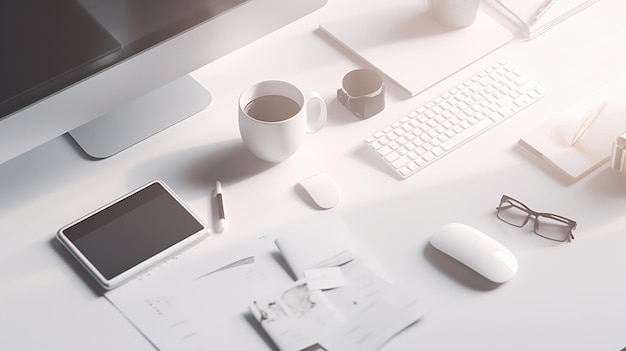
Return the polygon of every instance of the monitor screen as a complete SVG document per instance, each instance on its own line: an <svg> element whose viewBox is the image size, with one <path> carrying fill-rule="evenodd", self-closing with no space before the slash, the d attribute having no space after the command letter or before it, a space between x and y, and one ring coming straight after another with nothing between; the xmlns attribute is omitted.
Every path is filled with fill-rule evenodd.
<svg viewBox="0 0 626 351"><path fill-rule="evenodd" d="M1 5L2 19L0 26L2 32L15 34L2 36L0 75L3 79L0 95L0 116L5 116L46 96L70 85L108 66L137 54L188 29L238 5L247 0L181 0L177 1L163 0L22 0L5 2Z"/></svg>
<svg viewBox="0 0 626 351"><path fill-rule="evenodd" d="M26 0L0 2L0 125L0 164L56 137L96 120L181 77L323 6L327 0Z"/></svg>

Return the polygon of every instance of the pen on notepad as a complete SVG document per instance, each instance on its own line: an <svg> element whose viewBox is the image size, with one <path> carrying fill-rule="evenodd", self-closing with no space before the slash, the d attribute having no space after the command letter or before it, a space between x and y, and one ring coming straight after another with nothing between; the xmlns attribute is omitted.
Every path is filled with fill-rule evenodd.
<svg viewBox="0 0 626 351"><path fill-rule="evenodd" d="M606 102L602 102L594 107L584 118L574 134L573 138L572 138L570 146L574 146L580 139L586 131L593 123L596 119L603 111L606 105Z"/></svg>
<svg viewBox="0 0 626 351"><path fill-rule="evenodd" d="M226 220L225 215L223 199L222 187L220 181L216 181L216 197L218 205L219 217L217 223L217 231L219 232L223 232L225 228L226 224Z"/></svg>
<svg viewBox="0 0 626 351"><path fill-rule="evenodd" d="M557 0L545 0L535 13L534 18L532 19L530 24L531 26L537 22L541 16L543 16L545 13Z"/></svg>

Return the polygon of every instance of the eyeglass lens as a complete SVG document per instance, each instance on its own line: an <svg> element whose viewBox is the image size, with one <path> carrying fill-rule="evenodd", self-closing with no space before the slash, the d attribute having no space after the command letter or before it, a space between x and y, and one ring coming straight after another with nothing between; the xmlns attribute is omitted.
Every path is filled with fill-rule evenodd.
<svg viewBox="0 0 626 351"><path fill-rule="evenodd" d="M525 226L532 215L535 219L534 232L538 235L551 240L560 241L567 241L571 234L571 226L569 222L558 217L558 216L550 214L537 213L514 199L503 197L497 211L497 217L503 221L514 226L521 227Z"/></svg>

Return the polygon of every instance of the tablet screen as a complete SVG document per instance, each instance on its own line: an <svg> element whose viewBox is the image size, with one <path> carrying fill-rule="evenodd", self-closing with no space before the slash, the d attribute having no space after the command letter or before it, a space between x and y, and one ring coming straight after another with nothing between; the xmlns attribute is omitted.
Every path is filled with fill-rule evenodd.
<svg viewBox="0 0 626 351"><path fill-rule="evenodd" d="M64 229L63 233L66 237L100 272L107 279L111 279L191 236L203 230L204 226L159 183L155 182L135 193L91 215Z"/></svg>

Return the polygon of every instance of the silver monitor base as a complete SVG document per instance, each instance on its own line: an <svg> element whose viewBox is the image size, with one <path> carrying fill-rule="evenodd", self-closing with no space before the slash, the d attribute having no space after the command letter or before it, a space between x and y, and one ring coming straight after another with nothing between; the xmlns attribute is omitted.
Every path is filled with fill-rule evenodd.
<svg viewBox="0 0 626 351"><path fill-rule="evenodd" d="M211 102L211 94L192 77L186 75L126 104L115 110L69 132L71 136L88 155L94 158L100 159L109 157L205 109Z"/></svg>

